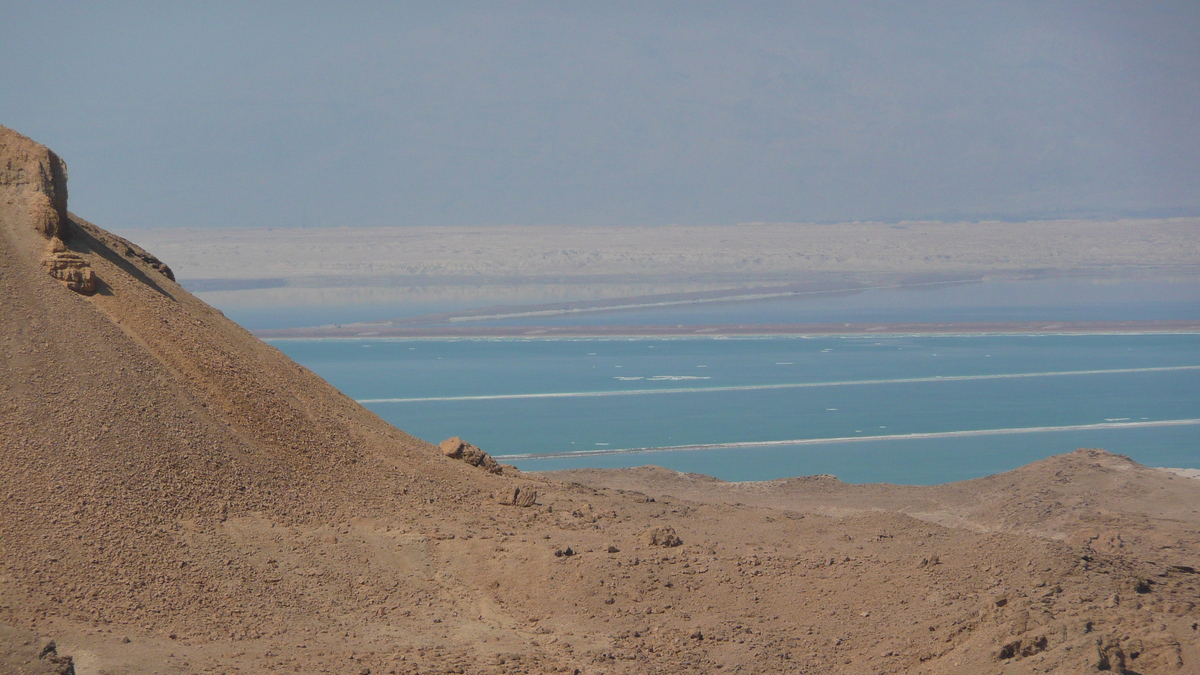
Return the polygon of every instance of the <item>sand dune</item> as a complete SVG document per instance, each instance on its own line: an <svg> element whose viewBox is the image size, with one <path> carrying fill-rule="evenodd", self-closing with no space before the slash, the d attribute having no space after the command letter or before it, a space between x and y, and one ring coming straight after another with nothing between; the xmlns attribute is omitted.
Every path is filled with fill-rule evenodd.
<svg viewBox="0 0 1200 675"><path fill-rule="evenodd" d="M154 673L315 672L352 673L954 673L1089 672L1188 673L1199 669L1200 482L1099 451L1080 451L977 482L925 488L844 485L826 476L738 486L657 469L547 476L487 471L395 429L182 289L159 257L66 211L65 165L45 147L0 126L0 555L0 672Z"/></svg>

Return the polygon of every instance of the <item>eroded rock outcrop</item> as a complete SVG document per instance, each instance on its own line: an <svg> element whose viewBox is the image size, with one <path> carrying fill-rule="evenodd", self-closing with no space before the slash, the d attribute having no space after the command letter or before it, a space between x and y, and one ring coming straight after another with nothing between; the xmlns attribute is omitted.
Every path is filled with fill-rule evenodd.
<svg viewBox="0 0 1200 675"><path fill-rule="evenodd" d="M92 295L96 290L96 276L86 261L78 253L68 250L60 239L56 237L50 240L49 251L42 261L42 265L47 267L49 274L63 282L70 290L86 295Z"/></svg>
<svg viewBox="0 0 1200 675"><path fill-rule="evenodd" d="M139 246L125 239L108 233L113 241L115 249L127 258L136 259L140 261L172 281L176 280L174 273L168 265Z"/></svg>
<svg viewBox="0 0 1200 675"><path fill-rule="evenodd" d="M505 505L510 505L522 507L530 507L534 505L538 497L538 492L532 488L516 486L509 490L503 491L498 497L498 503Z"/></svg>
<svg viewBox="0 0 1200 675"><path fill-rule="evenodd" d="M0 126L0 197L23 212L23 220L31 225L33 231L46 240L46 252L42 262L51 276L63 282L67 288L78 293L90 295L96 291L97 281L94 272L82 256L68 248L66 243L69 232L69 216L67 212L67 165L53 151L10 129Z"/></svg>
<svg viewBox="0 0 1200 675"><path fill-rule="evenodd" d="M463 461L473 466L479 467L493 474L499 474L504 469L492 457L478 447L464 441L458 437L452 437L440 443L441 450L446 457Z"/></svg>
<svg viewBox="0 0 1200 675"><path fill-rule="evenodd" d="M0 188L10 202L20 201L29 215L35 229L46 239L61 238L67 219L67 169L65 163L53 152L46 147L10 129L0 126Z"/></svg>

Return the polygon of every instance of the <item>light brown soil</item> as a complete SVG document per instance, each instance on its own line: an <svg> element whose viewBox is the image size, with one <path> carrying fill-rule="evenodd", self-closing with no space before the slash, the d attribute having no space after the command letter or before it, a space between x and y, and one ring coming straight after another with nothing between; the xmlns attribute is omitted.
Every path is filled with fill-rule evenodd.
<svg viewBox="0 0 1200 675"><path fill-rule="evenodd" d="M1200 667L1200 555L1200 482L1096 451L1073 453L980 481L929 488L843 485L827 477L738 486L659 470L589 472L566 477L487 472L396 430L180 288L153 255L70 214L59 227L66 247L84 260L97 279L95 295L76 294L39 263L52 244L31 216L30 182L13 178L36 170L46 149L0 126L0 625L0 672L54 672L40 653L51 638L81 673L548 673L845 673L1196 672Z"/></svg>

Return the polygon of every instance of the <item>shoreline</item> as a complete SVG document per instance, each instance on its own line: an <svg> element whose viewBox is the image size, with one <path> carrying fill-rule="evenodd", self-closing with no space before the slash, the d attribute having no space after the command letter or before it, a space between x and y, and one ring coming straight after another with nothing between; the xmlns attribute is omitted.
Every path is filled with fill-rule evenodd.
<svg viewBox="0 0 1200 675"><path fill-rule="evenodd" d="M1042 335L1128 335L1151 334L1200 334L1200 320L1192 321L1000 322L922 323L763 324L733 324L670 326L514 326L508 327L456 326L392 327L355 325L255 330L250 333L265 340L343 339L350 340L375 339L503 339L602 338L806 337L925 336Z"/></svg>
<svg viewBox="0 0 1200 675"><path fill-rule="evenodd" d="M849 443L859 443L922 440L949 438L1087 431L1105 431L1146 428L1200 425L1200 419L1173 419L1129 422L1107 422L1087 424L964 430L873 435L751 441L648 447L610 448L534 453L493 454L494 459L508 462L556 459L584 459L603 456L722 450L733 450L816 445L837 445Z"/></svg>

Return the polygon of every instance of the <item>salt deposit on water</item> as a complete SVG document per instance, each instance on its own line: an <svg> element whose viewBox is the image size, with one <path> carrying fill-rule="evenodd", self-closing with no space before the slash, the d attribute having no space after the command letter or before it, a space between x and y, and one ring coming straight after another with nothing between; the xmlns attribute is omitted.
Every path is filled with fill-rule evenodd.
<svg viewBox="0 0 1200 675"><path fill-rule="evenodd" d="M669 389L594 391L572 392L554 392L446 397L358 399L359 403L369 404L388 403L407 403L437 401L467 401L536 398L565 398L657 394L676 394L826 387L895 384L1046 377L1140 373L1192 370L1200 370L1200 366L1187 366L1042 372L1038 373L1009 373L984 375L942 376L872 380L853 380L849 381L792 383L717 387L696 387ZM659 376L648 378L637 376L633 377L614 377L615 380L628 381L638 380L655 381L706 380L710 377L681 377ZM1105 418L1105 421L1119 421L1130 418Z"/></svg>
<svg viewBox="0 0 1200 675"><path fill-rule="evenodd" d="M1081 446L1102 447L1153 465L1200 467L1196 425L1200 417L1200 335L1029 335L879 338L635 339L279 341L281 349L396 425L433 442L458 434L527 470L653 464L740 480L831 472L845 480L932 483L989 474ZM686 372L700 364L708 366L705 376L653 374ZM627 376L608 375L617 364Z"/></svg>

